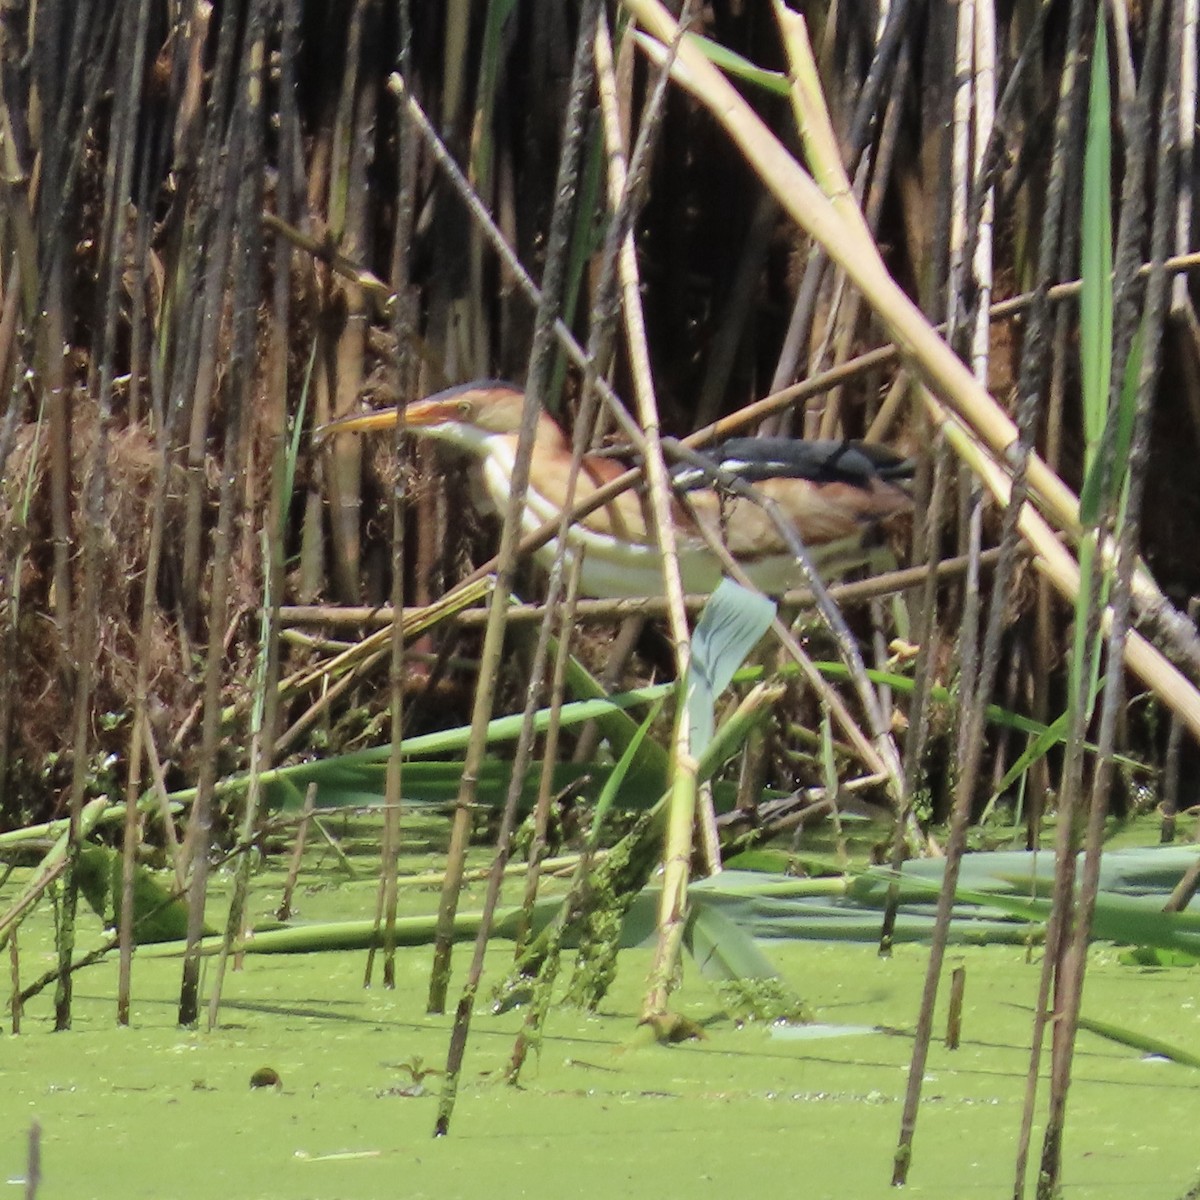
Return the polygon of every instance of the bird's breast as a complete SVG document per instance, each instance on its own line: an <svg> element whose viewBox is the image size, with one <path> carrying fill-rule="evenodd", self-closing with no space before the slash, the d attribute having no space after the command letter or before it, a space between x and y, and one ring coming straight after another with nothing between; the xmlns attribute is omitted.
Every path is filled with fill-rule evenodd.
<svg viewBox="0 0 1200 1200"><path fill-rule="evenodd" d="M526 502L526 532L557 518L568 497L570 454L565 450L535 450ZM641 495L632 487L574 523L576 534L643 545L652 544L652 540ZM512 437L497 437L484 463L483 480L491 508L503 515L510 489L517 440ZM599 489L625 472L624 466L612 459L586 458L575 483L574 500L576 504L586 501Z"/></svg>

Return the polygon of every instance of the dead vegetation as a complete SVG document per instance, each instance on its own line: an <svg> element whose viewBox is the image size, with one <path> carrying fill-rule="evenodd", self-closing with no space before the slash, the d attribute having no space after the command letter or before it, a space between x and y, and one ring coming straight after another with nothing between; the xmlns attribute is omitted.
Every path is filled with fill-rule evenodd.
<svg viewBox="0 0 1200 1200"><path fill-rule="evenodd" d="M388 474L358 460L316 462L302 444L290 497L271 497L290 427L474 375L522 376L533 313L416 136L402 148L402 108L384 85L399 60L403 11L363 0L349 10L317 4L287 15L268 5L147 5L137 14L96 2L64 17L55 39L18 7L5 20L12 178L3 362L10 384L4 431L5 628L10 704L0 728L0 808L13 823L62 808L65 765L78 753L127 755L150 537L159 503L162 545L149 602L145 699L166 756L190 777L198 750L174 735L197 726L221 476L237 438L226 620L256 607L268 569L259 541L264 528L280 553L282 604L325 598L375 604L388 598ZM646 317L663 420L678 433L888 340L886 331L787 220L692 98L672 94L637 230ZM917 5L872 49L885 10L829 22L820 4L807 11L831 112L891 270L941 319L952 305L946 235L954 201L946 174L953 32L944 15ZM412 15L411 67L421 101L535 279L541 269L572 23L560 6L528 3L497 27L432 5ZM1016 5L996 35L997 84L1009 82L1026 37L1042 47L996 127L995 299L1029 287L1045 173L1039 161L1065 50L1066 14ZM1188 539L1189 467L1199 405L1186 289L1176 285L1155 432L1144 553L1168 595L1187 597L1197 583ZM875 367L813 396L789 417L795 429L883 434L910 450L929 440L890 367ZM426 600L460 576L487 536L462 537L462 507L430 482L448 463L427 455L411 489L410 598ZM1052 716L1053 677L1030 664L1060 660L1067 615L1053 611L1036 623L1030 588L1011 596L1004 643L1019 707ZM1068 321L1055 336L1043 437L1069 477L1078 470L1075 345ZM764 9L715 6L695 18L696 27L770 70L783 66L774 20ZM1026 322L1020 317L991 323L988 388L1012 411ZM571 256L580 269L572 302L582 323L602 211L596 191L586 192ZM231 652L216 668L227 703L246 685L254 621L241 619L220 634ZM81 642L96 646L87 746L69 744ZM649 78L631 43L622 43L617 68L629 126ZM96 611L83 613L88 480L102 493L94 551ZM401 261L417 317L397 344L389 280ZM745 93L774 123L784 119L781 99L747 84ZM966 517L947 523L942 550L966 548ZM410 241L395 243L397 201L413 205ZM960 593L946 588L939 611L951 629L961 615ZM265 84L263 109L253 109L245 81L257 74ZM41 149L48 128L67 132L52 162ZM953 682L955 653L941 651L937 677ZM571 409L579 386L568 374L559 404ZM252 228L237 225L238 204L254 203ZM448 61L483 63L479 71L446 71ZM1136 53L1144 18L1134 17L1128 35ZM625 361L617 358L618 391L628 391ZM43 323L30 308L53 301Z"/></svg>

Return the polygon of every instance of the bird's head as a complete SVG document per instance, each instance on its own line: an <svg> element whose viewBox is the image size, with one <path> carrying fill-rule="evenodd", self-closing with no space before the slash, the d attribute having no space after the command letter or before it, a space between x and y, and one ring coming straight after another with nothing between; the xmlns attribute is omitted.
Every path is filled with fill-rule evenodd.
<svg viewBox="0 0 1200 1200"><path fill-rule="evenodd" d="M393 428L403 415L404 424L416 434L450 442L478 454L485 454L488 439L498 436L516 436L520 428L524 399L524 391L511 384L499 381L484 381L455 386L401 408L392 408L344 417L321 427L316 434L321 442L340 433L354 433Z"/></svg>

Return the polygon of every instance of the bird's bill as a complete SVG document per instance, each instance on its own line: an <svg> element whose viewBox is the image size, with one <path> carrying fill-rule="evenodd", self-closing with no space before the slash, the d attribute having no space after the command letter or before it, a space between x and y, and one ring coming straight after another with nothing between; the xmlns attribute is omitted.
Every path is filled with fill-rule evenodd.
<svg viewBox="0 0 1200 1200"><path fill-rule="evenodd" d="M342 417L321 426L314 431L314 440L324 442L330 438L345 433L358 433L393 428L398 422L400 410L396 407Z"/></svg>
<svg viewBox="0 0 1200 1200"><path fill-rule="evenodd" d="M519 430L524 393L514 385L498 380L481 380L448 388L400 408L391 408L343 417L316 430L317 440L343 433L357 433L394 428L403 416L404 423L417 432L459 443L476 450L475 438L495 434L514 434Z"/></svg>
<svg viewBox="0 0 1200 1200"><path fill-rule="evenodd" d="M404 408L394 407L346 416L325 424L316 430L314 436L320 443L340 434L355 434L392 429L400 422L402 412L405 425L418 429L423 429L460 420L460 403L431 398L413 403Z"/></svg>

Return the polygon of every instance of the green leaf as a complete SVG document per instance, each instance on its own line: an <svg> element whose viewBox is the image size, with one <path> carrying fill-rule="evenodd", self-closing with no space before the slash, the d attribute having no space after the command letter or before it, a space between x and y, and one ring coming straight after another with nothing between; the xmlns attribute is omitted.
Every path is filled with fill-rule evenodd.
<svg viewBox="0 0 1200 1200"><path fill-rule="evenodd" d="M1085 474L1091 483L1096 455L1107 418L1111 377L1113 325L1112 292L1111 103L1106 29L1104 19L1098 21L1092 65L1085 148L1081 243L1080 346L1085 445ZM1095 485L1081 491L1081 520L1086 524L1095 518Z"/></svg>
<svg viewBox="0 0 1200 1200"><path fill-rule="evenodd" d="M1124 1046L1130 1047L1146 1054L1162 1057L1186 1066L1200 1067L1200 1057L1167 1041L1110 1023L1079 1015L1078 1023L1081 1028Z"/></svg>
<svg viewBox="0 0 1200 1200"><path fill-rule="evenodd" d="M615 707L597 718L597 722L614 755L622 755L632 742L637 740L638 746L628 775L629 785L639 792L661 794L668 784L669 752L651 736L639 735L639 724L623 709ZM567 662L567 685L578 700L602 700L611 695L572 654Z"/></svg>
<svg viewBox="0 0 1200 1200"><path fill-rule="evenodd" d="M701 35L693 35L693 39L707 58L726 74L743 80L776 95L786 97L789 92L789 81L783 73L760 67L741 55Z"/></svg>
<svg viewBox="0 0 1200 1200"><path fill-rule="evenodd" d="M1036 735L1032 736L1026 748L1009 769L994 789L992 799L1002 796L1034 763L1042 758L1056 745L1063 741L1066 735L1068 714L1064 711L1058 718Z"/></svg>
<svg viewBox="0 0 1200 1200"><path fill-rule="evenodd" d="M728 579L723 579L706 604L693 635L691 660L685 694L685 705L690 728L690 745L693 756L699 758L711 742L714 730L716 701L729 685L745 658L769 627L776 611L775 604L760 593L744 588Z"/></svg>
<svg viewBox="0 0 1200 1200"><path fill-rule="evenodd" d="M597 802L589 839L589 847L593 852L599 844L602 823L624 785L629 772L636 760L643 740L661 711L664 700L659 700L655 704L629 743L601 791Z"/></svg>
<svg viewBox="0 0 1200 1200"><path fill-rule="evenodd" d="M316 781L324 788L359 783L371 774L371 769L384 770L391 747L384 745L329 758L283 767L260 773L260 785L266 790L284 782L301 791L309 782ZM564 727L592 720L603 720L617 710L654 702L674 691L674 683L642 688L597 700L580 701L564 705L560 711L560 724ZM469 739L469 727L463 727L406 739L403 746L406 759L450 754L464 750ZM487 740L489 744L517 739L524 718L521 713L493 719L488 725ZM215 794L222 796L236 794L248 786L249 775L243 772L225 778L218 783ZM190 788L171 793L167 799L173 803L190 803L197 789ZM549 721L549 709L543 709L534 716L535 732L545 731ZM146 810L157 810L158 799L149 791L139 803ZM276 802L280 793L271 792Z"/></svg>
<svg viewBox="0 0 1200 1200"><path fill-rule="evenodd" d="M1200 914L1161 912L1159 900L1104 891L1097 896L1091 930L1092 939L1131 945L1147 945L1191 954L1200 953ZM1017 887L1047 893L1052 885L1049 879L1035 876L1031 871L1025 874L1005 872L984 886L1003 886L1006 882L1013 890L1006 892L959 886L955 893L955 901L1001 910L1014 917L1035 922L1048 921L1052 905L1051 900L1038 895L1018 894ZM940 889L940 880L905 870L901 875L902 883L918 890L923 886L931 895ZM894 874L877 867L870 874L882 879ZM864 894L852 887L851 894L861 900ZM977 856L966 856L964 864Z"/></svg>

